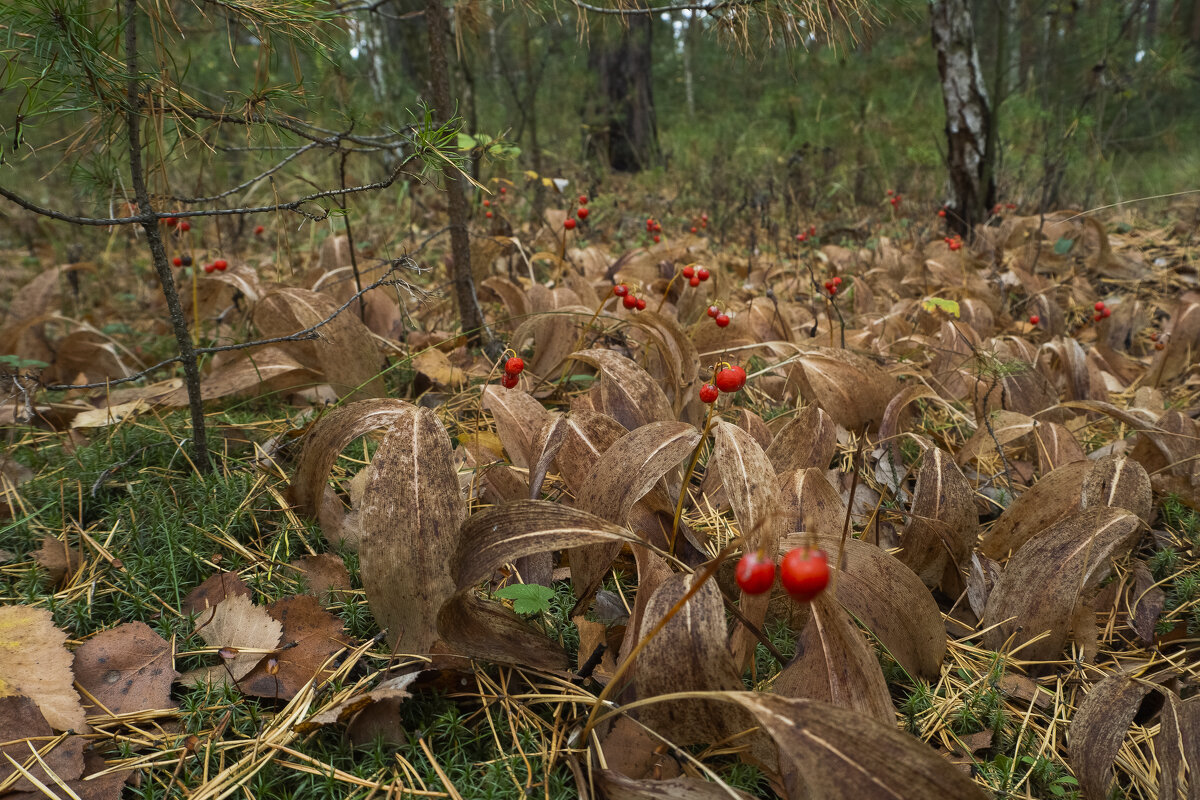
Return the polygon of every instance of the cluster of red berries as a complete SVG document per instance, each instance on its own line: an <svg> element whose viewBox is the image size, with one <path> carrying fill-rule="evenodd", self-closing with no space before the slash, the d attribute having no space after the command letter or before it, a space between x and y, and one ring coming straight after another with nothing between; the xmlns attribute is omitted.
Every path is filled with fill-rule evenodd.
<svg viewBox="0 0 1200 800"><path fill-rule="evenodd" d="M682 276L687 279L691 287L698 287L700 283L708 280L710 276L710 271L704 267L697 267L693 265L687 265L681 269Z"/></svg>
<svg viewBox="0 0 1200 800"><path fill-rule="evenodd" d="M785 554L780 563L780 582L791 597L798 602L808 602L820 594L828 584L830 576L827 554L820 548L797 547ZM737 564L735 575L739 587L747 594L761 594L770 590L774 583L776 568L774 563L760 552L746 553Z"/></svg>
<svg viewBox="0 0 1200 800"><path fill-rule="evenodd" d="M586 219L589 214L589 210L586 206L589 199L584 195L578 197L579 208L575 211L575 215L581 221ZM568 230L574 229L577 224L576 219L569 215L564 221L564 228Z"/></svg>
<svg viewBox="0 0 1200 800"><path fill-rule="evenodd" d="M175 267L189 267L192 265L193 261L190 255L184 255L182 256L177 256L173 258L172 262Z"/></svg>
<svg viewBox="0 0 1200 800"><path fill-rule="evenodd" d="M653 240L655 243L659 243L662 230L661 224L652 217L648 217L646 223L646 231L653 235Z"/></svg>
<svg viewBox="0 0 1200 800"><path fill-rule="evenodd" d="M491 209L491 200L486 198L482 200L482 206L486 209L485 213L485 217L489 219L493 217L493 212ZM499 200L503 201L507 192L507 188L501 185L498 189L500 195Z"/></svg>
<svg viewBox="0 0 1200 800"><path fill-rule="evenodd" d="M168 228L174 229L178 232L187 233L191 228L190 223L186 220L181 221L177 218L172 216L165 219L165 223Z"/></svg>
<svg viewBox="0 0 1200 800"><path fill-rule="evenodd" d="M811 237L815 237L817 230L815 225L810 225L807 231L803 231L795 235L795 240L802 243Z"/></svg>
<svg viewBox="0 0 1200 800"><path fill-rule="evenodd" d="M993 216L1000 216L1005 209L1010 210L1015 210L1017 206L1013 203L996 203L992 210Z"/></svg>
<svg viewBox="0 0 1200 800"><path fill-rule="evenodd" d="M644 298L639 298L634 295L626 284L619 284L613 287L613 294L622 299L622 304L626 309L640 311L645 309L647 304Z"/></svg>
<svg viewBox="0 0 1200 800"><path fill-rule="evenodd" d="M951 251L956 251L961 249L963 245L962 239L960 235L950 236L944 237L944 241Z"/></svg>
<svg viewBox="0 0 1200 800"><path fill-rule="evenodd" d="M1165 348L1165 344L1158 332L1151 332L1149 336L1150 339L1153 344L1155 350L1160 351Z"/></svg>
<svg viewBox="0 0 1200 800"><path fill-rule="evenodd" d="M222 258L217 258L212 263L205 265L204 270L207 273L211 273L215 271L225 271L228 267L228 262Z"/></svg>
<svg viewBox="0 0 1200 800"><path fill-rule="evenodd" d="M902 196L891 189L887 190L887 195L893 208L898 208L900 204Z"/></svg>
<svg viewBox="0 0 1200 800"><path fill-rule="evenodd" d="M703 384L699 391L699 398L703 403L712 404L717 400L721 392L730 393L735 393L744 387L747 377L745 369L739 366L726 365L717 369L712 383Z"/></svg>
<svg viewBox="0 0 1200 800"><path fill-rule="evenodd" d="M690 228L690 233L697 234L701 228L707 228L708 219L708 215L705 213L699 217L698 226L694 223Z"/></svg>
<svg viewBox="0 0 1200 800"><path fill-rule="evenodd" d="M1105 318L1111 316L1111 309L1102 301L1097 301L1094 305L1094 321L1098 322Z"/></svg>
<svg viewBox="0 0 1200 800"><path fill-rule="evenodd" d="M825 281L823 285L827 293L833 298L838 292L839 288L843 281L842 277L836 276L831 279Z"/></svg>
<svg viewBox="0 0 1200 800"><path fill-rule="evenodd" d="M731 317L726 313L722 312L718 306L714 305L710 305L707 310L707 315L714 320L715 324L719 327L727 327L731 321Z"/></svg>
<svg viewBox="0 0 1200 800"><path fill-rule="evenodd" d="M525 369L525 364L522 358L514 355L506 360L504 367L504 374L501 379L501 385L507 389L511 389L517 386L520 374Z"/></svg>

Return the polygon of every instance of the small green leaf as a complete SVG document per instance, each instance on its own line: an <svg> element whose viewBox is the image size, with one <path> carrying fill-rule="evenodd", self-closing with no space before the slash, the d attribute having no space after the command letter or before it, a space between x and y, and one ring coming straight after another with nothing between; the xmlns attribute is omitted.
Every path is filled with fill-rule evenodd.
<svg viewBox="0 0 1200 800"><path fill-rule="evenodd" d="M553 590L547 587L536 584L512 584L497 591L494 596L514 601L514 611L519 614L530 615L544 613L550 611L550 602L554 596Z"/></svg>
<svg viewBox="0 0 1200 800"><path fill-rule="evenodd" d="M960 317L960 307L958 302L936 297L930 297L923 300L923 309L932 314L935 310L939 309L955 317Z"/></svg>
<svg viewBox="0 0 1200 800"><path fill-rule="evenodd" d="M457 146L459 150L470 150L476 147L478 143L475 138L465 133L458 132Z"/></svg>
<svg viewBox="0 0 1200 800"><path fill-rule="evenodd" d="M1066 238L1059 238L1054 245L1054 252L1058 255L1066 255L1072 248L1074 244L1074 240Z"/></svg>

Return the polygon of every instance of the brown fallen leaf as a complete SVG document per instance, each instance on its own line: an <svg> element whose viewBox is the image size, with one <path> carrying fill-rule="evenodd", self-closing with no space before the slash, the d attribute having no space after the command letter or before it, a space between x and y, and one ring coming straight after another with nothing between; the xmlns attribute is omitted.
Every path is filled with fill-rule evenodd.
<svg viewBox="0 0 1200 800"><path fill-rule="evenodd" d="M199 614L214 607L225 600L235 596L252 597L252 591L236 572L231 571L216 574L207 579L188 594L181 603L181 613L185 615Z"/></svg>
<svg viewBox="0 0 1200 800"><path fill-rule="evenodd" d="M0 795L9 799L9 792L36 792L33 784L23 777L9 784L16 771L5 756L10 757L32 773L35 778L52 786L55 782L35 760L30 746L41 752L53 737L53 730L31 698L18 696L0 697ZM42 758L53 773L64 780L73 781L81 776L85 768L83 750L88 740L81 736L69 736L53 748L43 754Z"/></svg>
<svg viewBox="0 0 1200 800"><path fill-rule="evenodd" d="M1045 475L1022 494L1003 512L998 520L981 536L979 551L994 561L1005 559L1041 531L1078 509L1079 498L1084 479L1090 469L1090 461L1069 462Z"/></svg>
<svg viewBox="0 0 1200 800"><path fill-rule="evenodd" d="M475 586L493 577L496 570L515 559L541 552L607 542L641 542L635 535L590 513L554 502L529 500L510 503L472 515L462 526L457 551L447 560L455 591L437 613L438 630L446 643L460 653L472 657L553 669L566 669L568 661L560 646L499 602L483 600L475 596Z"/></svg>
<svg viewBox="0 0 1200 800"><path fill-rule="evenodd" d="M35 703L48 724L56 730L86 733L85 713L78 694L73 687L72 657L65 647L67 635L54 626L52 613L47 609L23 605L0 606L0 697L27 697Z"/></svg>
<svg viewBox="0 0 1200 800"><path fill-rule="evenodd" d="M1168 800L1175 800L1182 792L1182 780L1185 770L1189 779L1187 800L1195 800L1200 794L1200 704L1194 696L1184 701L1171 691L1159 690L1166 700L1161 715L1160 733L1155 741L1155 753L1161 766L1159 774L1159 797Z"/></svg>
<svg viewBox="0 0 1200 800"><path fill-rule="evenodd" d="M200 393L205 401L231 396L291 392L318 382L318 373L274 345L254 349L253 354L215 363L212 371L203 376ZM187 391L182 386L155 396L148 401L156 405L172 407L185 407L188 403Z"/></svg>
<svg viewBox="0 0 1200 800"><path fill-rule="evenodd" d="M298 575L307 593L322 601L330 600L339 601L345 598L351 587L349 573L342 559L330 552L314 555L307 555L294 560L289 565Z"/></svg>
<svg viewBox="0 0 1200 800"><path fill-rule="evenodd" d="M655 779L636 779L628 777L612 769L602 769L597 772L596 783L605 800L718 800L750 800L752 796L740 790L696 778L681 776L667 780Z"/></svg>
<svg viewBox="0 0 1200 800"><path fill-rule="evenodd" d="M918 470L910 519L901 536L900 560L911 568L931 588L940 587L952 598L962 592L969 567L969 558L978 536L978 517L972 488L949 454L938 448L930 448L925 452Z"/></svg>
<svg viewBox="0 0 1200 800"><path fill-rule="evenodd" d="M809 603L810 616L796 644L796 657L777 676L772 686L772 692L785 697L803 697L830 703L840 707L853 710L884 723L894 724L895 715L886 681L874 651L848 614L828 592L823 592Z"/></svg>
<svg viewBox="0 0 1200 800"><path fill-rule="evenodd" d="M297 725L297 730L301 733L308 733L322 726L334 724L348 724L361 712L379 703L392 711L398 710L400 704L412 696L408 687L421 676L421 671L401 675L381 682L373 689L353 696L308 718Z"/></svg>
<svg viewBox="0 0 1200 800"><path fill-rule="evenodd" d="M1069 731L1069 759L1085 796L1091 798L1103 798L1109 795L1108 789L1114 778L1112 768L1121 745L1133 720L1146 696L1156 688L1153 684L1123 674L1109 676L1093 686L1079 704L1071 721Z"/></svg>
<svg viewBox="0 0 1200 800"><path fill-rule="evenodd" d="M826 471L813 467L781 474L778 478L780 502L779 509L785 520L784 529L789 532L808 532L840 538L846 515L846 504L826 477Z"/></svg>
<svg viewBox="0 0 1200 800"><path fill-rule="evenodd" d="M1134 560L1132 569L1134 581L1128 596L1128 625L1145 644L1154 643L1155 628L1165 604L1166 594L1156 581L1145 563L1140 560Z"/></svg>
<svg viewBox="0 0 1200 800"><path fill-rule="evenodd" d="M808 468L827 469L836 451L837 443L837 427L833 420L825 411L815 404L811 404L801 409L775 436L766 449L766 455L777 474Z"/></svg>
<svg viewBox="0 0 1200 800"><path fill-rule="evenodd" d="M632 430L652 422L674 420L674 413L668 400L660 385L634 361L609 349L593 349L573 353L571 357L600 369L602 377L600 382L607 412L628 429Z"/></svg>
<svg viewBox="0 0 1200 800"><path fill-rule="evenodd" d="M757 692L731 692L722 696L752 714L778 749L779 770L790 797L829 800L928 800L932 798L955 798L959 800L984 800L984 793L970 778L942 759L925 744L895 728L852 711L813 700L781 697Z"/></svg>
<svg viewBox="0 0 1200 800"><path fill-rule="evenodd" d="M1115 455L1095 460L1085 476L1080 493L1080 508L1088 508L1101 506L1123 508L1136 514L1144 523L1149 524L1153 506L1152 489L1149 475L1141 464L1125 456Z"/></svg>
<svg viewBox="0 0 1200 800"><path fill-rule="evenodd" d="M239 687L245 695L287 700L293 698L308 681L321 682L329 673L328 669L322 670L329 658L348 645L341 620L321 607L316 598L308 595L296 595L272 603L266 607L267 613L283 625L280 640L282 648L274 653L261 657L257 664L239 683Z"/></svg>
<svg viewBox="0 0 1200 800"><path fill-rule="evenodd" d="M540 429L549 419L549 413L541 403L523 391L505 389L495 385L486 385L482 391L482 407L490 412L495 420L497 433L504 447L505 453L514 466L525 469L536 463L537 455L533 451Z"/></svg>
<svg viewBox="0 0 1200 800"><path fill-rule="evenodd" d="M628 716L620 716L600 738L600 746L609 770L635 780L656 776L665 779L676 777L680 774L679 764L662 741L648 733L644 725Z"/></svg>
<svg viewBox="0 0 1200 800"><path fill-rule="evenodd" d="M175 704L170 700L171 685L178 676L173 667L173 653L171 645L143 622L124 623L89 638L74 653L74 673L77 684L101 705L101 709L85 701L85 709L91 714L103 714L103 708L116 715L141 711L172 708Z"/></svg>
<svg viewBox="0 0 1200 800"><path fill-rule="evenodd" d="M798 379L802 396L820 406L835 422L850 430L879 424L890 401L898 393L898 386L895 379L867 357L848 350L821 347L805 349L798 359L793 373Z"/></svg>
<svg viewBox="0 0 1200 800"><path fill-rule="evenodd" d="M1033 432L1037 423L1031 416L1010 411L997 410L990 412L988 424L980 423L974 434L955 455L956 464L965 465L973 459L984 457L995 452L997 441L1002 448Z"/></svg>
<svg viewBox="0 0 1200 800"><path fill-rule="evenodd" d="M465 514L448 435L434 412L426 408L414 409L411 413L394 418L371 462L362 508L359 513L361 578L368 602L378 624L387 630L388 644L399 653L428 654L439 637L436 622L439 607L454 593L455 586L449 562L458 545L458 530Z"/></svg>
<svg viewBox="0 0 1200 800"><path fill-rule="evenodd" d="M1066 427L1057 423L1049 422L1035 426L1034 433L1037 449L1039 472L1043 476L1065 464L1086 459L1086 455L1076 439Z"/></svg>
<svg viewBox="0 0 1200 800"><path fill-rule="evenodd" d="M1142 524L1135 515L1122 509L1099 507L1078 512L1055 524L1027 542L1009 559L987 602L983 623L992 628L985 635L984 644L994 650L1020 648L1021 658L1032 660L1056 659L1065 644L1077 609L1110 571L1112 559L1124 555L1135 543ZM1046 631L1049 635L1032 642Z"/></svg>
<svg viewBox="0 0 1200 800"><path fill-rule="evenodd" d="M278 647L282 630L282 624L270 616L266 609L253 604L247 595L234 595L198 615L196 631L208 646L226 650L233 658L220 657L224 663L190 671L181 677L180 682L186 685L239 681L246 676L265 655Z"/></svg>
<svg viewBox="0 0 1200 800"><path fill-rule="evenodd" d="M81 566L83 559L83 554L78 546L67 544L51 534L46 534L43 538L41 547L32 554L34 559L47 573L50 578L52 585L58 586L68 574L72 574Z"/></svg>

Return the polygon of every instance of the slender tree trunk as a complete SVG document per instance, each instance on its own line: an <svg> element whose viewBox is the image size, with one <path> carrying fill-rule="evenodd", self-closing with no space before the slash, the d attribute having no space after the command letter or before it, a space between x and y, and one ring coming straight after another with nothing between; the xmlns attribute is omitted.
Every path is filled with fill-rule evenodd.
<svg viewBox="0 0 1200 800"><path fill-rule="evenodd" d="M932 41L937 54L938 66L946 112L946 127L951 201L950 228L959 234L969 235L974 225L984 219L986 211L994 202L994 181L990 180L993 165L989 163L988 132L991 121L991 111L975 44L973 26L966 0L936 0L932 4Z"/></svg>
<svg viewBox="0 0 1200 800"><path fill-rule="evenodd" d="M659 157L652 85L652 41L653 19L647 15L637 15L628 18L617 40L594 42L589 54L589 63L600 82L599 98L601 105L600 133L593 141L593 150L616 171L635 172L657 165Z"/></svg>
<svg viewBox="0 0 1200 800"><path fill-rule="evenodd" d="M173 277L157 220L146 220L141 223L146 235L154 267L164 294L183 367L192 425L192 459L197 470L203 474L211 471L198 363L184 313ZM149 214L154 212L144 172L140 125L140 85L137 46L138 0L125 0L125 19L124 44L128 76L127 91L127 105L125 112L131 179L139 214Z"/></svg>
<svg viewBox="0 0 1200 800"><path fill-rule="evenodd" d="M526 24L523 35L523 65L527 90L527 98L524 111L529 127L529 145L533 170L539 177L534 183L534 198L533 202L534 218L540 220L544 212L546 204L545 186L542 180L544 166L539 138L539 123L537 105L537 98L541 80L541 70L535 72L531 46L532 32Z"/></svg>
<svg viewBox="0 0 1200 800"><path fill-rule="evenodd" d="M682 24L681 43L682 64L684 73L686 108L689 120L695 117L695 107L694 72L692 62L692 50L693 44L692 29L695 12L688 12Z"/></svg>
<svg viewBox="0 0 1200 800"><path fill-rule="evenodd" d="M489 353L495 346L493 335L485 324L477 295L472 272L468 223L469 213L464 177L451 167L444 172L448 204L452 258L452 279L457 306L464 334L473 342L480 342ZM449 39L449 22L447 12L441 0L425 0L425 15L428 28L429 56L433 102L437 116L442 121L449 120L454 110L450 92L447 50Z"/></svg>

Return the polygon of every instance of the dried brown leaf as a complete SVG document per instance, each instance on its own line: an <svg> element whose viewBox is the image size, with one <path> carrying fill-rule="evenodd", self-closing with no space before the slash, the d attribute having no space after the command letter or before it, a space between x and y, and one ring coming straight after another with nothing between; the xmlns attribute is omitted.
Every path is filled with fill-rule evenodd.
<svg viewBox="0 0 1200 800"><path fill-rule="evenodd" d="M523 391L506 389L493 385L483 387L482 400L483 408L491 413L495 420L497 433L512 464L523 469L528 468L535 462L539 454L533 452L540 429L550 420L550 414L541 403Z"/></svg>
<svg viewBox="0 0 1200 800"><path fill-rule="evenodd" d="M0 696L0 787L18 771L8 762L7 756L23 766L36 778L45 784L53 786L55 782L32 757L31 746L40 752L53 735L53 731L32 699L21 696ZM70 736L41 757L54 774L66 781L78 780L85 768L83 750L88 740L81 736ZM26 778L19 778L6 789L0 789L0 794L7 799L18 793L38 791ZM39 792L38 797L45 797Z"/></svg>
<svg viewBox="0 0 1200 800"><path fill-rule="evenodd" d="M739 790L696 778L682 776L666 780L644 779L639 780L628 777L612 769L604 769L597 772L596 782L602 796L608 800L692 800L747 800L753 796Z"/></svg>
<svg viewBox="0 0 1200 800"><path fill-rule="evenodd" d="M809 468L827 469L836 451L837 443L837 427L833 420L825 411L815 404L810 404L799 411L776 435L766 450L766 454L777 474Z"/></svg>
<svg viewBox="0 0 1200 800"><path fill-rule="evenodd" d="M1200 704L1195 696L1184 701L1172 692L1160 690L1166 701L1162 710L1160 732L1155 741L1155 752L1160 763L1159 784L1159 799L1164 800L1175 800L1182 792L1182 778L1185 770L1189 778L1186 796L1188 800L1200 799Z"/></svg>
<svg viewBox="0 0 1200 800"><path fill-rule="evenodd" d="M66 575L74 573L82 564L83 556L79 547L70 545L50 534L46 534L43 538L41 547L31 555L39 566L46 571L53 585L60 584Z"/></svg>
<svg viewBox="0 0 1200 800"><path fill-rule="evenodd" d="M1022 494L1006 509L992 527L982 535L979 546L980 552L994 560L1001 560L1017 550L1031 538L1077 509L1083 482L1091 466L1087 461L1069 462L1045 475Z"/></svg>
<svg viewBox="0 0 1200 800"><path fill-rule="evenodd" d="M911 568L930 588L940 586L951 596L958 596L969 567L969 558L978 534L978 517L972 488L949 454L938 448L930 448L925 452L918 470L910 519L902 534L900 560Z"/></svg>
<svg viewBox="0 0 1200 800"><path fill-rule="evenodd" d="M231 571L216 574L207 579L188 594L181 603L181 613L185 615L199 614L216 606L225 600L235 596L252 597L252 591L236 572Z"/></svg>
<svg viewBox="0 0 1200 800"><path fill-rule="evenodd" d="M281 649L265 657L240 681L239 686L245 695L287 700L295 696L301 688L310 681L320 681L329 675L328 669L321 671L328 659L348 644L341 620L323 609L314 596L296 595L275 602L267 606L268 613L282 624Z"/></svg>
<svg viewBox="0 0 1200 800"><path fill-rule="evenodd" d="M55 730L87 732L84 710L79 697L73 687L72 657L65 647L67 636L54 625L51 612L43 608L22 605L0 606L0 697L27 697L34 701L43 717Z"/></svg>
<svg viewBox="0 0 1200 800"><path fill-rule="evenodd" d="M173 667L173 653L171 645L143 622L130 622L102 632L88 639L74 654L74 672L77 683L105 709L114 714L124 714L149 710L172 708L171 685L178 676ZM105 713L87 701L84 708L91 714Z"/></svg>
<svg viewBox="0 0 1200 800"><path fill-rule="evenodd" d="M799 381L802 396L815 402L837 423L851 430L879 424L890 401L898 393L898 386L894 378L868 358L851 351L824 347L818 348L807 348L797 361L799 368L795 373Z"/></svg>
<svg viewBox="0 0 1200 800"><path fill-rule="evenodd" d="M188 685L242 680L264 656L278 647L282 631L282 624L271 617L265 608L254 605L247 595L234 595L198 616L196 631L209 646L233 651L233 658L222 659L224 663L191 671L182 676L181 682Z"/></svg>
<svg viewBox="0 0 1200 800"><path fill-rule="evenodd" d="M1114 455L1095 460L1084 479L1080 494L1080 508L1088 508L1101 506L1123 508L1136 514L1144 523L1149 524L1152 512L1152 490L1149 475L1140 463L1124 456Z"/></svg>
<svg viewBox="0 0 1200 800"><path fill-rule="evenodd" d="M823 469L811 467L780 474L777 482L780 489L780 512L785 516L785 527L789 532L807 531L832 537L840 537L846 516L846 504L837 491L829 482Z"/></svg>
<svg viewBox="0 0 1200 800"><path fill-rule="evenodd" d="M574 352L571 357L598 368L602 375L600 386L606 409L610 415L628 429L633 430L651 422L673 420L674 413L666 396L658 382L632 360L606 348Z"/></svg>
<svg viewBox="0 0 1200 800"><path fill-rule="evenodd" d="M368 602L377 623L387 630L388 643L399 653L428 654L438 638L436 619L439 608L456 590L449 563L458 543L458 530L465 513L448 435L432 409L416 409L393 420L371 462L363 503L358 518L361 534L359 545L362 581Z"/></svg>
<svg viewBox="0 0 1200 800"><path fill-rule="evenodd" d="M985 646L996 650L1020 647L1047 631L1049 635L1021 648L1021 658L1032 660L1056 659L1065 644L1076 609L1086 601L1087 596L1110 571L1111 560L1128 552L1135 542L1142 524L1136 515L1122 509L1100 507L1080 511L1051 526L1026 543L1010 558L988 600L983 621L986 626L995 626L984 637Z"/></svg>
<svg viewBox="0 0 1200 800"><path fill-rule="evenodd" d="M1069 731L1069 759L1085 797L1104 798L1109 796L1108 789L1114 778L1112 768L1121 745L1142 702L1150 692L1155 690L1154 685L1125 675L1112 675L1094 685L1079 704L1071 721Z"/></svg>
<svg viewBox="0 0 1200 800"><path fill-rule="evenodd" d="M304 556L290 562L289 566L298 573L306 593L322 601L331 600L342 601L351 587L349 573L342 559L330 552L321 554Z"/></svg>

